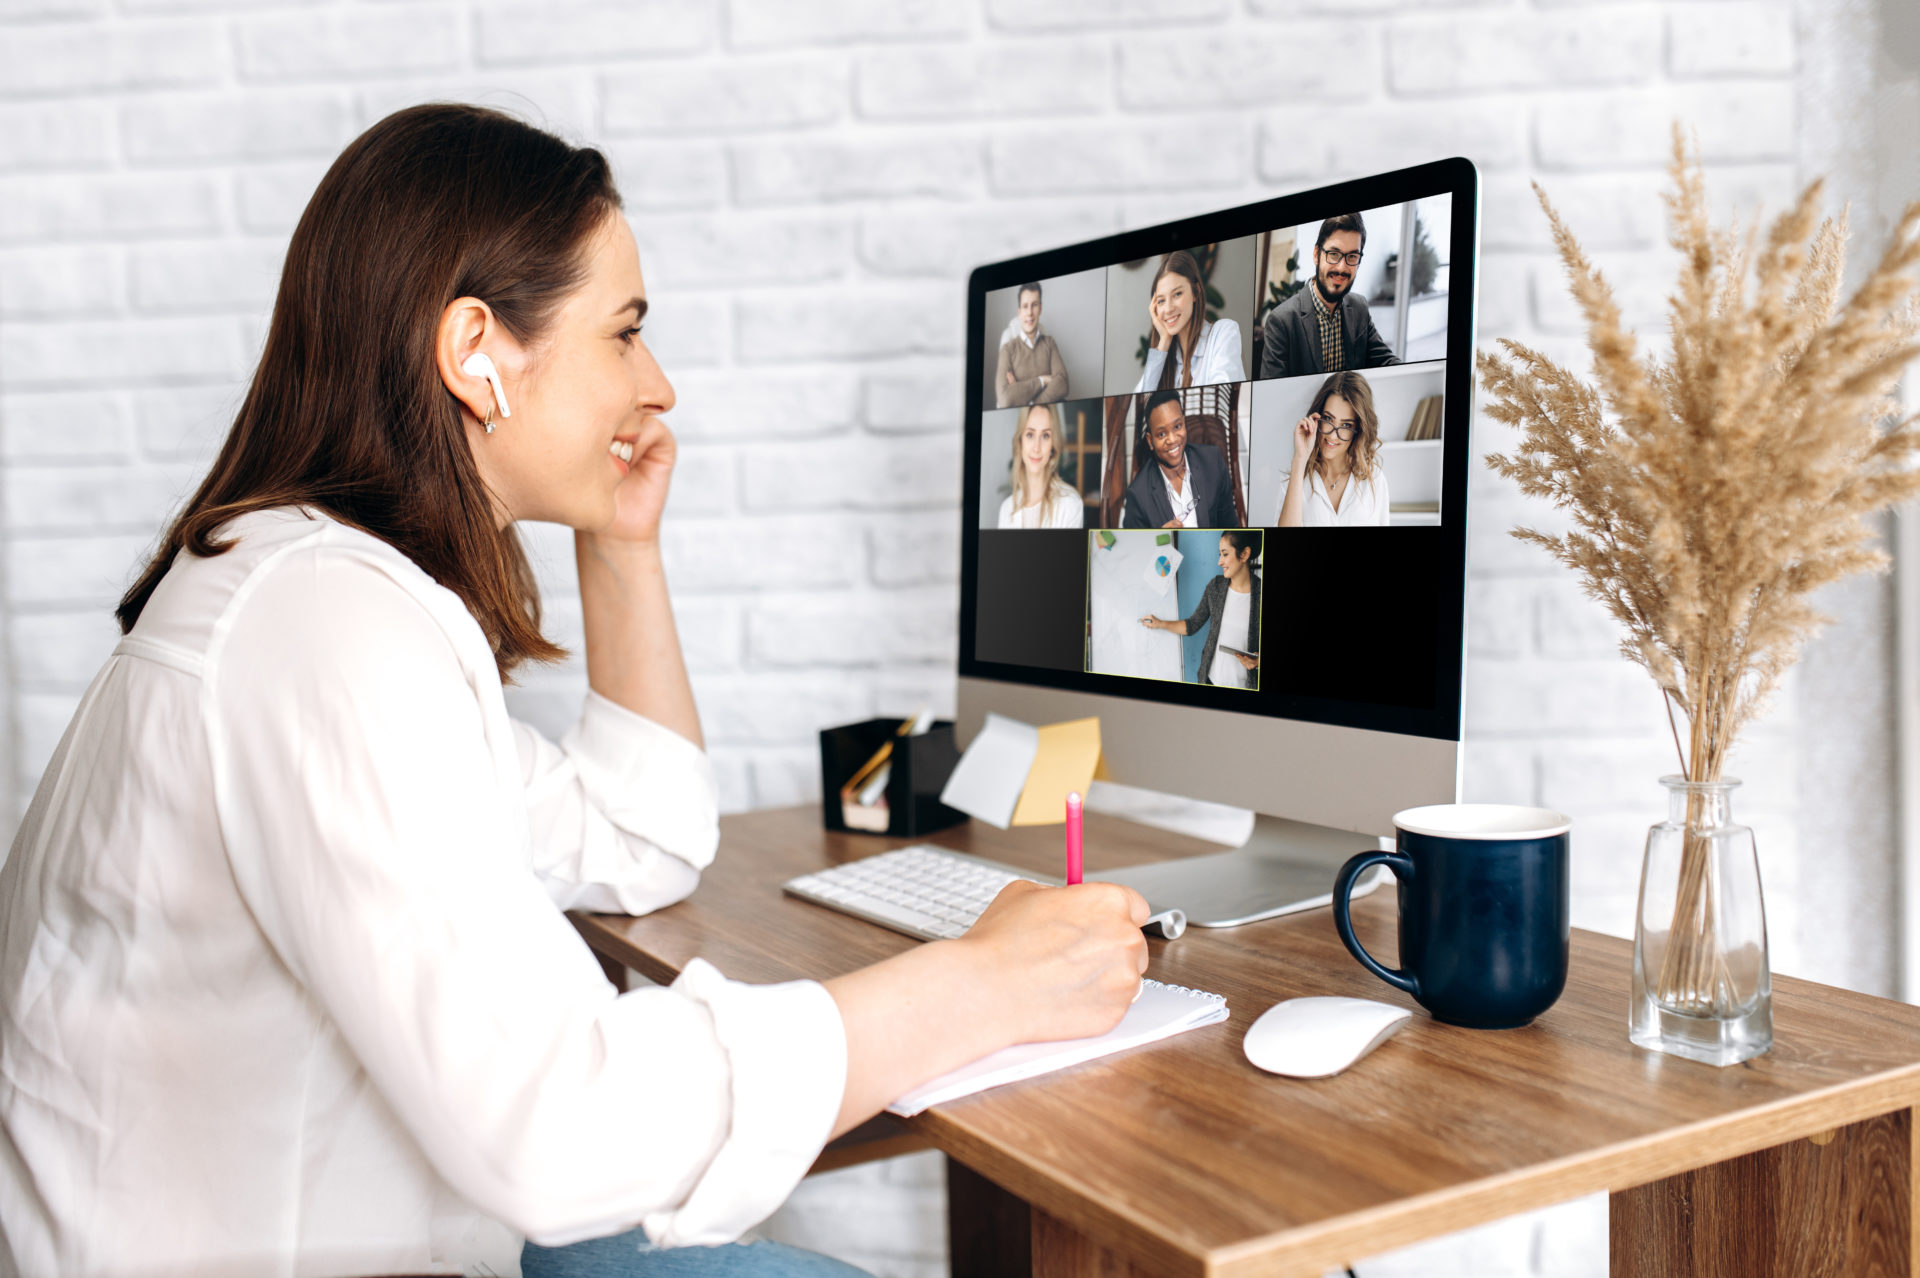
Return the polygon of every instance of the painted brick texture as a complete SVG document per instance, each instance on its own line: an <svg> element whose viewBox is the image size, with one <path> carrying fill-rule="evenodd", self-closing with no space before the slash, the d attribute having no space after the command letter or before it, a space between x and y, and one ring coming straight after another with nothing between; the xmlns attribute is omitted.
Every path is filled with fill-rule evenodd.
<svg viewBox="0 0 1920 1278"><path fill-rule="evenodd" d="M606 150L618 173L653 295L648 337L677 386L681 456L666 536L669 570L709 740L731 811L815 797L813 732L829 723L953 702L963 284L975 263L1442 155L1467 154L1483 171L1481 337L1514 336L1578 361L1578 331L1529 182L1540 179L1621 288L1630 321L1654 332L1670 265L1658 199L1671 119L1692 125L1727 206L1782 202L1796 184L1803 29L1787 0L638 0L634 3L197 3L192 0L40 0L0 5L0 806L10 829L113 634L108 611L145 548L212 456L256 356L287 235L327 162L357 131L395 106L449 95L506 107ZM1548 803L1576 816L1577 924L1629 932L1640 838L1663 804L1655 779L1673 762L1658 698L1578 588L1506 529L1555 520L1484 474L1473 484L1466 771L1468 798ZM808 1182L767 1232L834 1252L886 1276L944 1273L938 1161L922 1157ZM1604 1204L1589 1200L1358 1265L1362 1275L1596 1276L1606 1270ZM1800 872L1791 699L1745 748L1746 812L1760 829L1779 969L1799 970L1820 944L1799 926L1789 888ZM557 639L579 642L570 542L558 529L527 530ZM516 711L558 733L575 711L585 677L577 660L509 691ZM1511 442L1482 421L1478 448Z"/></svg>

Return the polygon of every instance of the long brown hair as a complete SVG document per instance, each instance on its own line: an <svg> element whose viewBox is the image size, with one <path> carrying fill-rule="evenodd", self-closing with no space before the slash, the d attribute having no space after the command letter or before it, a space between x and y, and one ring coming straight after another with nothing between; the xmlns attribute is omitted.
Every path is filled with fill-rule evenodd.
<svg viewBox="0 0 1920 1278"><path fill-rule="evenodd" d="M115 612L123 631L130 631L179 551L212 557L232 548L215 531L238 514L279 505L308 504L388 542L462 600L489 639L502 679L523 659L555 660L566 654L541 635L539 591L513 526L497 528L494 504L468 446L460 406L439 377L433 350L441 313L456 297L478 297L523 346L543 338L563 300L585 279L587 240L621 203L605 158L492 109L434 103L395 112L368 129L341 153L318 185L291 238L259 367L213 466Z"/></svg>
<svg viewBox="0 0 1920 1278"><path fill-rule="evenodd" d="M1197 260L1187 250L1176 250L1166 256L1154 276L1149 289L1149 299L1153 296L1161 279L1169 273L1180 275L1186 279L1193 295L1193 302L1186 326L1181 333L1173 335L1173 344L1181 348L1183 366L1179 382L1182 387L1192 385L1196 349L1206 321L1206 287ZM1154 389L1172 389L1175 385L1174 369L1175 351L1169 349L1158 384Z"/></svg>
<svg viewBox="0 0 1920 1278"><path fill-rule="evenodd" d="M1347 370L1328 375L1312 399L1309 416L1322 413L1328 398L1338 394L1352 407L1356 420L1356 433L1349 445L1348 457L1351 474L1359 482L1371 482L1380 441L1377 415L1373 402L1369 383L1358 372ZM1307 466L1308 476L1323 470L1317 435Z"/></svg>

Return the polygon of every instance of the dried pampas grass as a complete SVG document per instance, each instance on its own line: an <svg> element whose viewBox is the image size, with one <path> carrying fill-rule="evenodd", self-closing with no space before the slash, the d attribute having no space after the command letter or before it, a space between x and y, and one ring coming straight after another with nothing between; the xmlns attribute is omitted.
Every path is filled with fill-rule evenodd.
<svg viewBox="0 0 1920 1278"><path fill-rule="evenodd" d="M1841 301L1847 219L1818 220L1819 181L1765 231L1710 228L1701 170L1675 127L1670 241L1685 259L1670 303L1671 357L1641 358L1607 283L1536 184L1589 334L1594 385L1516 341L1477 358L1491 417L1522 429L1517 449L1488 459L1494 470L1572 513L1572 530L1558 536L1523 528L1513 532L1573 568L1624 629L1622 652L1648 670L1689 729L1685 748L1674 725L1682 772L1692 781L1719 781L1728 750L1824 618L1808 602L1813 591L1839 578L1888 565L1864 517L1920 493L1920 416L1901 418L1891 394L1920 337L1920 203L1905 210L1883 255L1851 297Z"/></svg>
<svg viewBox="0 0 1920 1278"><path fill-rule="evenodd" d="M1574 527L1563 535L1514 530L1574 570L1625 630L1621 651L1648 670L1664 693L1682 773L1692 782L1716 782L1740 728L1754 716L1814 630L1826 621L1808 602L1813 591L1842 577L1888 565L1864 517L1920 493L1920 417L1901 418L1889 393L1916 354L1920 323L1920 203L1907 209L1880 260L1843 303L1846 219L1817 221L1818 181L1762 235L1709 227L1701 169L1675 128L1670 238L1684 260L1670 304L1670 357L1642 359L1603 277L1536 184L1587 328L1596 385L1516 342L1477 359L1491 417L1522 429L1517 451L1488 458L1494 470L1570 512ZM1688 1017L1735 1018L1765 996L1765 937L1724 936L1712 859L1713 815L1702 789L1690 789L1675 906L1651 991L1662 1009ZM1729 954L1757 939L1760 965ZM1675 710L1689 727L1683 747Z"/></svg>

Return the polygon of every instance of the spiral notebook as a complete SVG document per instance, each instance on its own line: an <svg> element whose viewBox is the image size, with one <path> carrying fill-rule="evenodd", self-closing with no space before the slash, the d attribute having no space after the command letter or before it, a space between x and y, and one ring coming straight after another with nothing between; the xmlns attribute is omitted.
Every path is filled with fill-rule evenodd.
<svg viewBox="0 0 1920 1278"><path fill-rule="evenodd" d="M901 1116L912 1116L929 1107L1012 1082L1021 1081L1166 1038L1185 1031L1227 1020L1228 1009L1224 996L1145 979L1141 995L1114 1029L1096 1037L1022 1044L1001 1050L934 1080L896 1100L887 1110Z"/></svg>

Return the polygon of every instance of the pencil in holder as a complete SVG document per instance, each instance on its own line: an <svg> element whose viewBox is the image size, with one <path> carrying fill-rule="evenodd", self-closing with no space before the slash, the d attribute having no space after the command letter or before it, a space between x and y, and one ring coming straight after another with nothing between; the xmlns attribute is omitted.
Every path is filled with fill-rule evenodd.
<svg viewBox="0 0 1920 1278"><path fill-rule="evenodd" d="M899 736L902 720L881 718L820 731L823 823L828 830L868 832L896 837L916 837L966 821L966 814L941 802L939 797L959 759L952 721L941 720L919 735ZM842 793L854 782L852 799ZM884 746L887 757L875 762ZM870 801L860 804L863 793Z"/></svg>

